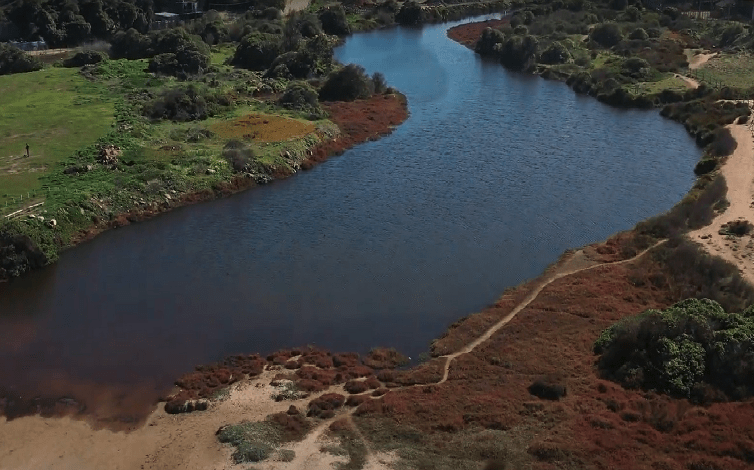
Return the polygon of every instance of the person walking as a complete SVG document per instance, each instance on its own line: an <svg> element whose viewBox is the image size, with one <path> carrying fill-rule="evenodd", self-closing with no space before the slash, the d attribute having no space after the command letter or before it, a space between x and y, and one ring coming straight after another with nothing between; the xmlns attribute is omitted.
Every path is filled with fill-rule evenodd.
<svg viewBox="0 0 754 470"><path fill-rule="evenodd" d="M28 158L30 155L30 148L27 142L25 149L26 149L26 157Z"/></svg>

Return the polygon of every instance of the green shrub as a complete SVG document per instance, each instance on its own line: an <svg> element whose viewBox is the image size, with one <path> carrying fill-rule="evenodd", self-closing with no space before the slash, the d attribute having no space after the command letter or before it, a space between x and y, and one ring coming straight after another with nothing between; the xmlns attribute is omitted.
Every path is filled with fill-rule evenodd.
<svg viewBox="0 0 754 470"><path fill-rule="evenodd" d="M365 99L370 97L374 91L374 85L371 79L366 75L363 67L353 64L349 64L337 71L330 74L324 84L321 88L319 94L320 99L324 101L352 101L358 99Z"/></svg>
<svg viewBox="0 0 754 470"><path fill-rule="evenodd" d="M650 37L649 36L646 30L642 28L637 28L629 34L629 39L634 40L646 40Z"/></svg>
<svg viewBox="0 0 754 470"><path fill-rule="evenodd" d="M317 91L305 82L295 81L290 83L280 98L278 103L287 109L291 109L308 112L312 114L319 115L323 114L318 101L318 95Z"/></svg>
<svg viewBox="0 0 754 470"><path fill-rule="evenodd" d="M745 30L742 24L737 23L728 26L725 28L720 38L719 46L724 47L732 45L738 38L744 34Z"/></svg>
<svg viewBox="0 0 754 470"><path fill-rule="evenodd" d="M604 47L611 47L616 45L624 38L618 25L614 23L603 23L596 26L591 32L589 36L595 42Z"/></svg>
<svg viewBox="0 0 754 470"><path fill-rule="evenodd" d="M496 46L505 42L505 35L499 30L488 27L484 29L480 37L475 46L475 51L483 55L498 54L500 48L496 49Z"/></svg>
<svg viewBox="0 0 754 470"><path fill-rule="evenodd" d="M707 299L686 299L664 310L649 310L637 316L624 319L604 331L596 341L594 347L595 353L600 354L599 369L603 375L624 385L652 389L678 397L694 398L694 391L707 386L713 386L724 392L729 398L740 399L754 394L754 323L754 308L750 307L741 313L726 313L718 303Z"/></svg>
<svg viewBox="0 0 754 470"><path fill-rule="evenodd" d="M275 59L283 52L281 37L276 35L260 33L253 33L244 37L238 47L230 63L233 65L251 70L262 71L270 67Z"/></svg>
<svg viewBox="0 0 754 470"><path fill-rule="evenodd" d="M421 22L422 11L420 5L411 0L407 0L402 6L395 16L396 22L402 25L415 25Z"/></svg>
<svg viewBox="0 0 754 470"><path fill-rule="evenodd" d="M243 142L232 140L225 144L222 152L223 156L229 163L234 172L242 172L251 170L254 160L254 152L245 144Z"/></svg>
<svg viewBox="0 0 754 470"><path fill-rule="evenodd" d="M326 34L342 36L350 34L351 29L346 18L345 12L341 4L337 4L324 9L319 12L319 19L323 29Z"/></svg>
<svg viewBox="0 0 754 470"><path fill-rule="evenodd" d="M39 60L14 46L0 42L0 75L29 72L41 69L43 65Z"/></svg>
<svg viewBox="0 0 754 470"><path fill-rule="evenodd" d="M560 42L553 42L548 48L543 51L540 57L540 62L546 64L561 64L569 62L572 58L570 53L566 47Z"/></svg>
<svg viewBox="0 0 754 470"><path fill-rule="evenodd" d="M216 95L201 91L192 85L185 88L174 89L163 91L161 95L145 103L142 108L142 114L153 120L170 120L180 122L202 120L214 115L222 106L228 106L232 104L228 98L222 95Z"/></svg>
<svg viewBox="0 0 754 470"><path fill-rule="evenodd" d="M650 67L649 63L645 60L638 57L631 57L624 61L621 67L621 74L634 78L643 78L649 73Z"/></svg>
<svg viewBox="0 0 754 470"><path fill-rule="evenodd" d="M526 69L533 65L536 59L538 48L538 41L534 36L528 35L523 37L519 36L512 36L505 41L500 49L500 58L503 65L510 68L520 70Z"/></svg>
<svg viewBox="0 0 754 470"><path fill-rule="evenodd" d="M386 80L384 74L378 72L374 72L371 77L372 83L373 83L374 93L381 94L387 92L388 88Z"/></svg>
<svg viewBox="0 0 754 470"><path fill-rule="evenodd" d="M81 67L87 65L97 64L108 59L107 55L103 52L90 50L86 50L77 53L72 57L63 61L63 65L66 67Z"/></svg>

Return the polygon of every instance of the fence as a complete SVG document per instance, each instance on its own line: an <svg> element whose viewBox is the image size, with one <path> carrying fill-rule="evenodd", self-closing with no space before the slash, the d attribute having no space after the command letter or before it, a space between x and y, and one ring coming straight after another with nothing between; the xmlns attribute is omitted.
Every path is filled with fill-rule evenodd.
<svg viewBox="0 0 754 470"><path fill-rule="evenodd" d="M47 50L48 46L44 40L38 41L31 41L27 42L13 41L9 41L9 44L18 48L24 51L34 51Z"/></svg>
<svg viewBox="0 0 754 470"><path fill-rule="evenodd" d="M4 201L0 202L0 213L3 213L6 220L22 214L43 204L43 201L39 200L44 197L44 193L41 191L32 191L21 194L5 194Z"/></svg>
<svg viewBox="0 0 754 470"><path fill-rule="evenodd" d="M722 80L716 78L712 75L700 69L694 70L688 70L688 75L695 79L699 84L703 83L710 87L719 89L725 86Z"/></svg>
<svg viewBox="0 0 754 470"><path fill-rule="evenodd" d="M681 13L685 16L696 19L701 19L705 20L710 18L710 11L685 11Z"/></svg>

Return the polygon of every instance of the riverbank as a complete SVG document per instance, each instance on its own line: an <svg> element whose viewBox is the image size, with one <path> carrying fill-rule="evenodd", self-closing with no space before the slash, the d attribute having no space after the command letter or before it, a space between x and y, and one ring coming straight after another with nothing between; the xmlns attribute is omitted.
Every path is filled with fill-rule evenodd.
<svg viewBox="0 0 754 470"><path fill-rule="evenodd" d="M391 133L393 129L408 118L408 106L405 97L398 93L386 95L376 95L368 99L349 102L324 103L323 107L341 132L335 136L321 135L321 142L307 148L302 149L294 155L290 165L275 170L263 184L269 184L276 180L288 178L296 173L295 168L307 170L331 157L340 155L346 150L358 144L378 139ZM176 208L228 196L258 186L260 183L248 174L234 175L229 179L204 190L175 195L161 204L154 204L147 207L137 207L114 216L112 220L95 224L75 234L71 242L72 246L90 239L104 231L142 221Z"/></svg>
<svg viewBox="0 0 754 470"><path fill-rule="evenodd" d="M147 219L182 206L228 196L247 189L291 176L299 169L307 169L362 142L373 140L388 134L409 117L405 96L395 92L391 94L379 94L365 100L327 103L322 104L337 131L332 130L332 125L320 125L317 131L299 139L287 139L281 143L266 144L265 153L258 157L262 163L247 171L229 171L213 169L215 161L203 161L196 184L183 184L160 188L157 194L147 186L145 191L130 194L100 194L98 198L86 198L72 208L70 199L57 215L48 210L49 205L33 204L12 222L20 225L3 238L0 232L0 242L6 245L3 264L0 268L0 282L7 279L15 269L26 270L40 268L58 251L90 239L104 231ZM156 152L179 156L185 151L180 144L162 147ZM25 235L34 233L47 242L42 249ZM111 167L103 164L103 171L120 169L124 162L116 163ZM276 119L284 121L288 118L273 115L264 115L270 120ZM81 217L68 215L72 211L81 211ZM86 165L96 172L101 165ZM74 176L63 176L65 185ZM154 175L162 178L170 177L164 173ZM64 191L65 186L61 185L56 191Z"/></svg>
<svg viewBox="0 0 754 470"><path fill-rule="evenodd" d="M101 468L117 462L116 468L231 468L236 447L219 442L215 434L229 424L263 422L271 415L293 418L305 428L293 440L272 446L271 460L260 462L261 468L297 468L294 463L326 467L336 461L360 468L390 468L389 463L401 460L410 465L434 464L438 469L451 462L469 469L486 460L505 461L514 468L549 468L551 464L576 468L664 468L679 470L703 464L716 468L747 469L754 442L750 403L721 403L698 407L686 401L624 388L596 376L592 343L602 330L618 319L652 308L663 308L684 297L679 288L699 283L714 261L687 242L664 242L618 262L604 262L630 246L630 233L567 254L539 278L507 291L494 305L455 324L434 344L431 361L405 372L384 369L391 364L358 359L353 355L304 350L284 351L258 361L267 369L230 385L228 391L208 401L208 410L169 416L161 406L150 414L143 425L127 433L92 428L88 423L70 418L23 417L1 423L0 436L5 444L0 454L2 468ZM531 395L531 385L541 380L564 387L565 395L558 400L541 400ZM320 407L323 400L335 403L327 414ZM684 260L693 267L673 265ZM46 453L36 451L44 442Z"/></svg>
<svg viewBox="0 0 754 470"><path fill-rule="evenodd" d="M63 466L104 467L117 460L126 468L151 467L228 468L234 448L217 443L214 434L220 427L243 420L258 421L267 416L256 411L283 413L291 402L300 410L320 408L309 401L327 392L359 396L351 402L366 401L357 408L336 406L333 417L305 418L313 429L304 440L284 447L296 453L290 467L326 465L344 454L354 466L402 458L418 466L476 468L483 459L505 459L515 468L589 467L626 468L744 468L751 451L752 432L739 420L750 404L727 404L704 408L624 389L595 377L591 347L594 337L614 320L653 307L667 306L691 289L709 288L710 283L679 281L679 270L666 262L675 255L689 256L688 247L658 245L648 252L636 252L631 234L624 235L567 256L541 277L506 293L495 306L456 324L432 349L436 358L414 373L375 375L377 389L351 394L339 384L292 402L270 399L283 388L269 385L288 363L302 359L292 351L279 355L282 368L253 381L236 383L225 401L210 402L209 411L168 417L160 409L151 414L145 426L128 434L94 431L79 422L31 417L1 423L12 446L0 458L0 464L27 466L31 458L27 446L39 449L48 439L60 444L60 452L39 457L39 468ZM559 401L537 400L530 395L530 385L542 378L566 389L567 394ZM327 362L303 371L322 387L339 372L329 373ZM686 274L709 270L700 254ZM281 460L261 464L274 469L287 466ZM614 259L627 261L603 266L599 262ZM354 445L348 448L340 437L345 434ZM278 451L271 457L283 459L290 455ZM216 420L226 400L230 408ZM319 436L329 436L330 440L317 441Z"/></svg>

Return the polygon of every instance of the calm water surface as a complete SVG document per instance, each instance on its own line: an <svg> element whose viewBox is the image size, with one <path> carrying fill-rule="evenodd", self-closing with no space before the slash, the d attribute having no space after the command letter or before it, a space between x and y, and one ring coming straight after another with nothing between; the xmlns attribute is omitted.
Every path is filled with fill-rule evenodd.
<svg viewBox="0 0 754 470"><path fill-rule="evenodd" d="M448 324L493 302L505 288L537 275L566 249L597 241L671 207L688 189L693 181L692 168L700 153L681 126L650 112L616 110L575 94L563 84L510 73L446 38L447 24L417 29L402 28L356 35L335 52L338 59L384 73L389 83L408 95L411 117L389 137L359 146L299 176L226 199L180 209L146 222L111 231L64 253L57 264L0 288L0 385L48 391L53 377L56 390L83 383L92 386L164 386L196 364L211 362L233 352L267 352L281 347L314 344L331 349L365 351L376 345L393 346L416 358Z"/></svg>

